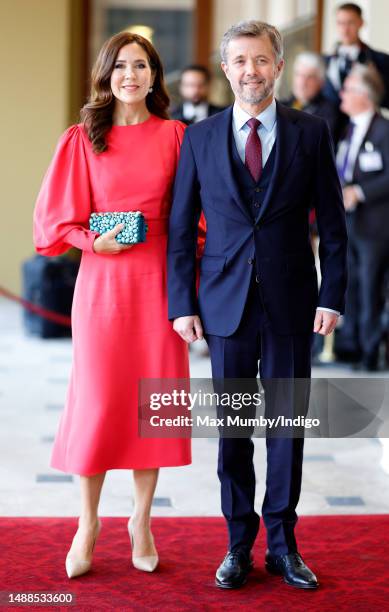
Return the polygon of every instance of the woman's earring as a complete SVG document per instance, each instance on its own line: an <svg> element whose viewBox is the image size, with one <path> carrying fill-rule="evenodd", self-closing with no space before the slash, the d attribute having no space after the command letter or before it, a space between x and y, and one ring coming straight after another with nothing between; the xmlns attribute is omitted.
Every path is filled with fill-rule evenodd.
<svg viewBox="0 0 389 612"><path fill-rule="evenodd" d="M150 87L148 91L150 93L154 92L153 91L153 87Z"/></svg>

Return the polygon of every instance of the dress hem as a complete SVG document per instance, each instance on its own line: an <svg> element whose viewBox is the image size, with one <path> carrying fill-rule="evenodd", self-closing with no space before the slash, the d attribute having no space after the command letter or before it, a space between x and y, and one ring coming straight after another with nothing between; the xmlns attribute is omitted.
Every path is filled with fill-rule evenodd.
<svg viewBox="0 0 389 612"><path fill-rule="evenodd" d="M92 476L100 473L109 471L114 470L132 470L153 469L157 469L167 467L182 467L193 464L191 459L189 461L177 464L178 463L170 463L155 465L151 465L133 466L135 465L128 466L112 467L102 468L97 470L85 472L74 471L70 469L66 469L60 468L50 464L50 467L65 473L82 476Z"/></svg>

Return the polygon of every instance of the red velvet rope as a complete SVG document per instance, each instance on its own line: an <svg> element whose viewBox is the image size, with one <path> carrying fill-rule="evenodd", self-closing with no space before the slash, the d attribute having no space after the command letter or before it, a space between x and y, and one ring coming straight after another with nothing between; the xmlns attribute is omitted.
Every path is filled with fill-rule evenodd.
<svg viewBox="0 0 389 612"><path fill-rule="evenodd" d="M44 318L53 322L67 327L71 327L71 318L67 316L41 307L20 297L6 289L0 286L0 295L6 298L16 302L23 306L23 308L32 312Z"/></svg>

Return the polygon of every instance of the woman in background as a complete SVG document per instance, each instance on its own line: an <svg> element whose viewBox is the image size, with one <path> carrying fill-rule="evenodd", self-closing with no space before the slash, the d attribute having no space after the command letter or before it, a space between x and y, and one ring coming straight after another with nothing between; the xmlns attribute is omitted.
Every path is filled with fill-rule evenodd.
<svg viewBox="0 0 389 612"><path fill-rule="evenodd" d="M189 374L187 346L173 330L167 316L166 273L167 222L171 203L172 187L185 126L178 121L168 120L169 99L164 85L161 61L151 43L139 35L123 32L114 36L103 45L93 70L90 100L81 111L82 123L70 127L61 137L53 159L43 181L34 212L34 241L37 252L48 257L62 254L72 246L82 249L81 263L75 289L72 310L73 362L66 403L55 439L50 466L62 471L80 475L81 493L81 508L77 531L66 559L66 568L69 578L83 574L90 569L94 544L101 528L98 506L106 471L112 469L134 469L135 505L128 527L132 545L132 561L139 570L154 571L159 561L150 527L150 510L160 467L185 465L191 462L190 439L146 439L138 436L138 381L142 378L188 378ZM102 235L87 229L91 212L138 211L143 213L149 228L146 242L132 246L120 244L114 237L121 231L121 224Z"/></svg>

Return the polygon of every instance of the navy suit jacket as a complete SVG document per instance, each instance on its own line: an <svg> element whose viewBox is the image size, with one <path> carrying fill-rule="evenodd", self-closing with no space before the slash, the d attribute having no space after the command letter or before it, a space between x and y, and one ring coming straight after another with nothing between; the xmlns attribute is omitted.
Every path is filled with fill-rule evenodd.
<svg viewBox="0 0 389 612"><path fill-rule="evenodd" d="M364 202L360 202L355 210L350 215L353 219L353 230L357 238L366 239L375 241L379 240L384 241L389 240L389 120L376 113L360 147L360 153L365 150L365 145L368 141L381 156L383 168L371 171L365 171L361 168L358 154L351 183L360 185L366 198Z"/></svg>
<svg viewBox="0 0 389 612"><path fill-rule="evenodd" d="M277 104L277 129L275 166L269 188L255 220L251 216L249 208L242 198L234 177L229 145L232 129L232 107L186 129L175 182L173 203L169 223L168 256L168 287L169 319L199 313L206 333L226 337L237 329L242 316L247 297L253 265L256 265L262 299L274 333L287 334L312 331L318 295L317 279L309 232L309 210L315 206L320 237L320 255L322 278L319 302L321 306L343 312L346 283L346 248L347 238L341 188L337 174L329 130L325 120ZM201 262L199 292L197 297L195 257L198 221L203 210L207 225L205 250Z"/></svg>
<svg viewBox="0 0 389 612"><path fill-rule="evenodd" d="M309 101L302 110L308 113L322 118L327 121L335 146L342 134L343 127L348 123L348 117L339 111L338 105L324 96L320 91L319 94ZM295 101L295 97L292 95L291 97L281 101L285 106L293 108L293 105Z"/></svg>

